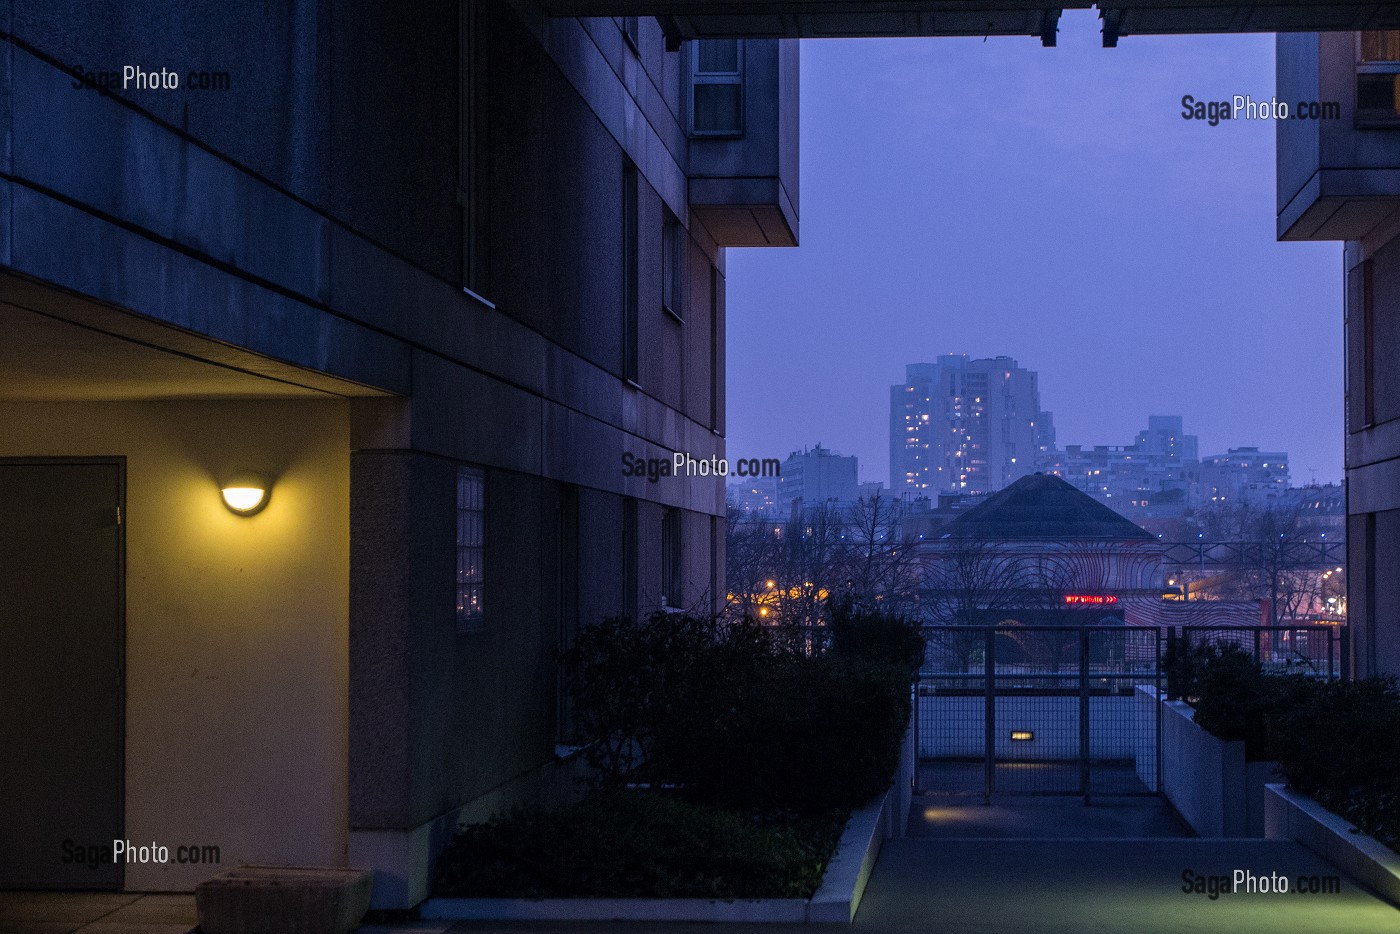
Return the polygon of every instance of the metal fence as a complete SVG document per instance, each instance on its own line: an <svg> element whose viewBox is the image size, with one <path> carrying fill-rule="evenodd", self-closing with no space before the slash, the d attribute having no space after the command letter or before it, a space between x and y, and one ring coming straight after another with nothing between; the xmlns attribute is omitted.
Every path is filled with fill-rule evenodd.
<svg viewBox="0 0 1400 934"><path fill-rule="evenodd" d="M1116 626L1101 627L925 627L925 661L919 677L915 715L921 765L918 778L919 791L980 795L988 801L993 793L1083 794L1155 794L1159 786L1156 694L1164 685L1160 629Z"/></svg>
<svg viewBox="0 0 1400 934"><path fill-rule="evenodd" d="M1233 645L1247 652L1258 661L1264 670L1271 673L1297 673L1330 679L1350 677L1348 631L1346 625L1311 625L1290 627L1207 627L1195 626L1169 627L1166 631L1166 645L1177 641L1183 649L1201 645Z"/></svg>
<svg viewBox="0 0 1400 934"><path fill-rule="evenodd" d="M1166 646L1235 645L1257 657L1266 671L1300 673L1325 678L1346 677L1346 635L1344 627L1149 627L1115 626L1060 627L1018 626L924 627L925 654L916 689L915 726L920 762L915 788L922 793L978 795L988 802L994 793L1102 795L1156 794L1160 789L1160 697L1167 686Z"/></svg>

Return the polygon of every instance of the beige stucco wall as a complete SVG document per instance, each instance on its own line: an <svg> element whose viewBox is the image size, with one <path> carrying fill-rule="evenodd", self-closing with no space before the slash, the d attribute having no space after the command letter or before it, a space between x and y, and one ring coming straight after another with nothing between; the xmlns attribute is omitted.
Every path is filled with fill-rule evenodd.
<svg viewBox="0 0 1400 934"><path fill-rule="evenodd" d="M126 839L170 847L171 865L127 865L128 890L189 890L201 879L242 863L343 865L347 843L349 416L344 402L299 400L126 403L0 403L0 456L126 456ZM217 481L231 472L252 470L275 478L269 506L254 518L236 517L222 506ZM218 845L221 866L174 865L179 844Z"/></svg>

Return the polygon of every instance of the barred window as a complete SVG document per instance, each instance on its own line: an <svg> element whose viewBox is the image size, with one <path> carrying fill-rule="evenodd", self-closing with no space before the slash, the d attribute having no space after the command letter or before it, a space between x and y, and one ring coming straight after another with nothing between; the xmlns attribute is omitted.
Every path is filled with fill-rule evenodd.
<svg viewBox="0 0 1400 934"><path fill-rule="evenodd" d="M661 535L662 575L662 592L663 604L670 608L678 608L682 606L683 594L682 531L680 510L672 508L663 511Z"/></svg>
<svg viewBox="0 0 1400 934"><path fill-rule="evenodd" d="M740 40L730 39L694 40L691 74L690 129L693 136L741 136L744 131L744 113L743 46Z"/></svg>
<svg viewBox="0 0 1400 934"><path fill-rule="evenodd" d="M1355 122L1359 128L1400 128L1400 30L1362 32L1359 36L1356 83Z"/></svg>
<svg viewBox="0 0 1400 934"><path fill-rule="evenodd" d="M459 631L473 631L481 629L484 623L484 526L485 522L484 493L485 479L483 471L477 468L461 467L457 477L457 562L456 585L456 623Z"/></svg>

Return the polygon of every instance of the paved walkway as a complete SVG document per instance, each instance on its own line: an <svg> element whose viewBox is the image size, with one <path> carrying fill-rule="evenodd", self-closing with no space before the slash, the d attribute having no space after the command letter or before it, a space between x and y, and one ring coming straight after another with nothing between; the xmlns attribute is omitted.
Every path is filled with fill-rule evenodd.
<svg viewBox="0 0 1400 934"><path fill-rule="evenodd" d="M1153 798L1104 799L1087 808L1074 798L1004 798L989 807L943 798L916 798L909 837L888 841L875 868L852 934L1001 934L1028 932L1060 934L1398 934L1400 911L1369 894L1331 865L1294 843L1262 840L1209 840L1193 838L1161 801ZM195 922L192 896L0 893L0 934L188 934ZM697 934L808 934L821 928L799 925L628 924L610 923L423 923L360 928L362 934ZM1201 894L1182 892L1184 872L1206 877L1231 874L1236 868L1261 876L1280 873L1296 890L1298 878L1338 881L1336 894Z"/></svg>
<svg viewBox="0 0 1400 934"><path fill-rule="evenodd" d="M0 892L0 934L169 934L187 934L197 925L193 895L138 894L74 892Z"/></svg>

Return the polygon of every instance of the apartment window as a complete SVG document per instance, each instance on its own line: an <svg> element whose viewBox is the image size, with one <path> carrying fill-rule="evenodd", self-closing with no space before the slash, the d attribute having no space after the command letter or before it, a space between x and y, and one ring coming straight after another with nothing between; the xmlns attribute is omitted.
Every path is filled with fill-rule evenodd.
<svg viewBox="0 0 1400 934"><path fill-rule="evenodd" d="M480 297L486 296L489 290L488 195L487 188L489 149L486 105L488 66L479 5L475 0L462 0L459 6L459 48L461 63L459 78L459 164L458 197L462 221L462 287Z"/></svg>
<svg viewBox="0 0 1400 934"><path fill-rule="evenodd" d="M670 508L663 511L661 535L662 581L662 594L663 604L669 608L681 608L683 598L682 573L682 517L679 509Z"/></svg>
<svg viewBox="0 0 1400 934"><path fill-rule="evenodd" d="M622 613L626 617L635 621L638 617L638 533L637 500L628 496L622 502Z"/></svg>
<svg viewBox="0 0 1400 934"><path fill-rule="evenodd" d="M639 16L624 16L619 18L619 24L624 37L631 48L635 52L639 51Z"/></svg>
<svg viewBox="0 0 1400 934"><path fill-rule="evenodd" d="M484 622L484 537L485 515L484 493L485 481L484 472L477 468L463 467L458 469L457 482L457 561L456 584L456 619L458 631L480 631Z"/></svg>
<svg viewBox="0 0 1400 934"><path fill-rule="evenodd" d="M1357 127L1369 128L1400 127L1400 30L1361 32L1358 41L1358 53L1355 118Z"/></svg>
<svg viewBox="0 0 1400 934"><path fill-rule="evenodd" d="M739 39L709 39L692 42L690 113L690 132L697 136L740 136L744 130L743 58L744 46Z"/></svg>
<svg viewBox="0 0 1400 934"><path fill-rule="evenodd" d="M684 292L684 249L681 225L675 217L667 212L663 221L662 238L662 299L663 309L679 321L683 319L682 297Z"/></svg>
<svg viewBox="0 0 1400 934"><path fill-rule="evenodd" d="M622 203L623 223L622 236L623 271L622 376L636 383L639 377L638 345L639 339L638 329L639 225L639 179L636 166L626 160L622 175Z"/></svg>

